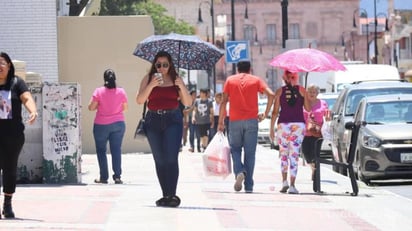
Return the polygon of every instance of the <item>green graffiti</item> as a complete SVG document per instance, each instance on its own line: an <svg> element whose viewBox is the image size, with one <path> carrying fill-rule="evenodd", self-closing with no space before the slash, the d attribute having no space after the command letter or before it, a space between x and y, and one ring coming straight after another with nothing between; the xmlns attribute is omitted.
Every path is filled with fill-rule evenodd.
<svg viewBox="0 0 412 231"><path fill-rule="evenodd" d="M68 155L62 156L62 158L55 163L50 160L43 160L43 175L44 183L77 183L77 167L76 162L78 153L76 151L72 156Z"/></svg>
<svg viewBox="0 0 412 231"><path fill-rule="evenodd" d="M67 116L67 114L68 114L66 110L62 110L60 111L56 111L54 114L56 118L60 120L64 120Z"/></svg>
<svg viewBox="0 0 412 231"><path fill-rule="evenodd" d="M42 183L42 178L39 176L35 174L33 170L28 171L28 167L25 165L24 165L17 168L17 183L20 184L31 184Z"/></svg>

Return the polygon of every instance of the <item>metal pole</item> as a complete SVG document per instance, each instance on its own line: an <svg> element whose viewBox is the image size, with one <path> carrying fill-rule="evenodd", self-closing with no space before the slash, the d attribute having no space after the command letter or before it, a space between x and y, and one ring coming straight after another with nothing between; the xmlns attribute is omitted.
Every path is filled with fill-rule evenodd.
<svg viewBox="0 0 412 231"><path fill-rule="evenodd" d="M211 16L212 30L212 44L215 45L215 30L214 11L214 0L211 0L210 12ZM212 69L213 81L213 91L215 95L216 93L216 71L215 64Z"/></svg>
<svg viewBox="0 0 412 231"><path fill-rule="evenodd" d="M374 36L376 37L374 37L375 57L375 64L378 64L378 53L377 36L377 27L378 23L377 21L376 4L376 0L374 0L374 15L375 27Z"/></svg>
<svg viewBox="0 0 412 231"><path fill-rule="evenodd" d="M369 64L370 60L370 56L369 52L370 54L369 47L369 21L367 21L366 28L366 41L367 39L366 43L367 49L366 47L367 55L367 64Z"/></svg>
<svg viewBox="0 0 412 231"><path fill-rule="evenodd" d="M232 36L231 36L232 41L235 41L235 17L234 12L235 14L234 4L234 0L231 0L231 20L232 24L231 31ZM234 62L232 65L232 74L236 74L236 66Z"/></svg>
<svg viewBox="0 0 412 231"><path fill-rule="evenodd" d="M283 0L281 1L282 13L282 48L285 48L286 46L286 41L288 38L288 9L287 11L288 4L288 0Z"/></svg>

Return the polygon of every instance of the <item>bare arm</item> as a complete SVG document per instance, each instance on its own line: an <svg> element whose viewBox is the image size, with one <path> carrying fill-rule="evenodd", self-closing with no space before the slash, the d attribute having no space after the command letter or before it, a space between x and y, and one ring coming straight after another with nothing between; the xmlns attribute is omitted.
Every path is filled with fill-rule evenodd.
<svg viewBox="0 0 412 231"><path fill-rule="evenodd" d="M228 101L228 95L225 93L223 93L222 96L222 101L220 105L219 113L218 130L223 132L225 127L224 126L224 121L226 117L227 114L226 109Z"/></svg>
<svg viewBox="0 0 412 231"><path fill-rule="evenodd" d="M138 91L136 95L136 100L137 104L144 104L147 100L153 88L160 85L162 80L159 78L152 78L150 82L148 84L149 77L147 74L142 80Z"/></svg>
<svg viewBox="0 0 412 231"><path fill-rule="evenodd" d="M311 111L311 106L309 100L309 96L308 98L307 92L305 88L301 86L299 86L299 90L300 94L304 97L304 109L307 111Z"/></svg>
<svg viewBox="0 0 412 231"><path fill-rule="evenodd" d="M278 117L280 108L280 97L282 92L282 88L278 88L280 89L277 89L274 98L274 103L273 108L274 106L272 113L270 125L270 138L273 140L275 136L274 135L274 129L275 123Z"/></svg>
<svg viewBox="0 0 412 231"><path fill-rule="evenodd" d="M93 100L92 98L90 102L89 103L88 108L91 112L92 111L96 110L98 106L98 102L97 101L93 101Z"/></svg>
<svg viewBox="0 0 412 231"><path fill-rule="evenodd" d="M264 113L260 119L261 120L262 120L267 117L270 111L270 110L272 107L275 95L272 90L268 87L264 90L264 94L268 95L267 96L267 103L266 108Z"/></svg>
<svg viewBox="0 0 412 231"><path fill-rule="evenodd" d="M126 102L124 103L123 104L123 111L127 111L128 109L128 103Z"/></svg>
<svg viewBox="0 0 412 231"><path fill-rule="evenodd" d="M32 124L33 124L38 115L36 105L32 96L30 92L28 90L20 95L20 99L28 112L30 113L29 118L27 122L31 125Z"/></svg>
<svg viewBox="0 0 412 231"><path fill-rule="evenodd" d="M175 81L175 85L178 86L179 90L178 92L179 94L180 99L183 105L188 107L192 105L192 98L189 92L182 79L183 78L178 77Z"/></svg>

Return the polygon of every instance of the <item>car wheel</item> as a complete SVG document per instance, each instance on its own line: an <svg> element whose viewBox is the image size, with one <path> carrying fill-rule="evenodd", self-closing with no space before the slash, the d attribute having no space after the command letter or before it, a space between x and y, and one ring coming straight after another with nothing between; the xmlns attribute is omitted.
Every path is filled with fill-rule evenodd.
<svg viewBox="0 0 412 231"><path fill-rule="evenodd" d="M366 178L363 176L361 170L358 174L360 180L365 183L365 184L369 186L370 184L370 180Z"/></svg>

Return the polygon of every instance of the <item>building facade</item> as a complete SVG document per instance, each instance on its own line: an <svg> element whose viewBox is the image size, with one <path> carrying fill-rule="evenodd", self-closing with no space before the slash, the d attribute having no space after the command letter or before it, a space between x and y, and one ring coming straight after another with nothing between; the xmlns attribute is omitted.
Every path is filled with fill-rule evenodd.
<svg viewBox="0 0 412 231"><path fill-rule="evenodd" d="M278 87L281 83L278 77L281 73L277 69L270 66L269 61L275 56L288 49L303 47L307 47L310 42L312 46L335 55L340 60L345 60L345 51L342 47L342 33L354 31L352 24L354 11L359 5L359 0L331 0L327 1L311 0L289 0L287 9L288 21L288 40L283 48L282 13L281 0L234 0L234 10L235 40L250 40L250 58L253 65L253 73L266 79L272 88ZM179 1L165 0L156 0L156 2L165 6L170 14L178 20L184 20L196 26L198 35L206 40L212 33L212 18L210 14L211 1L203 1L183 0ZM231 0L213 1L215 33L215 44L219 46L232 39ZM233 69L231 65L218 64L216 74L217 84L222 83L227 75L232 74ZM198 13L200 7L203 23L198 23Z"/></svg>

